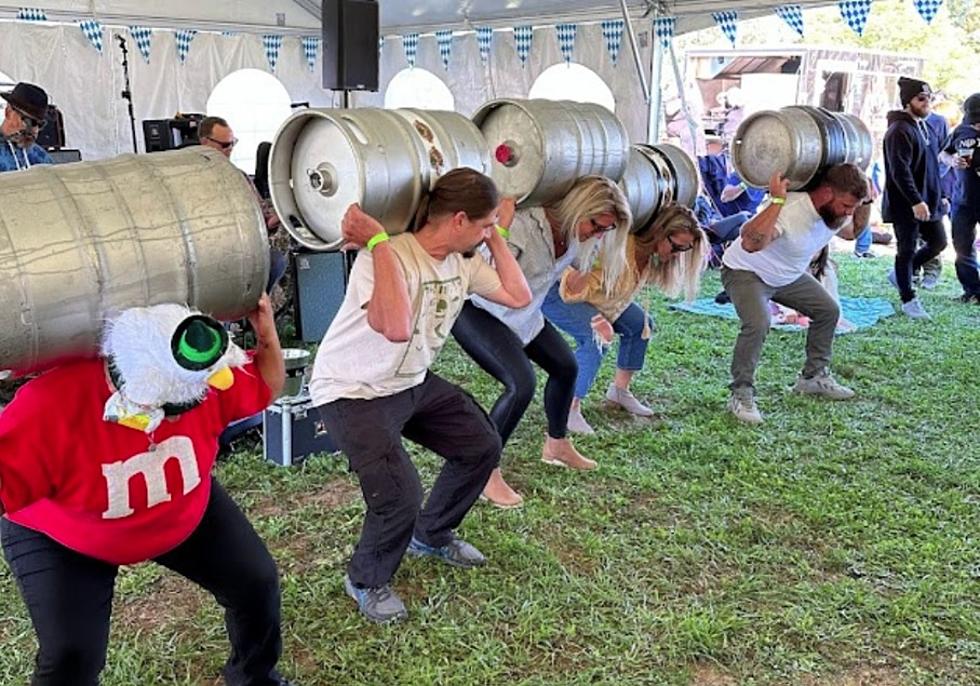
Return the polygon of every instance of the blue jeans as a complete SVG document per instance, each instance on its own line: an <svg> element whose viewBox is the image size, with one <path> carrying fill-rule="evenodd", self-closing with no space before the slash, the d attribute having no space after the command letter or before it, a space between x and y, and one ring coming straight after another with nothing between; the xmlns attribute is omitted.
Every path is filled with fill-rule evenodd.
<svg viewBox="0 0 980 686"><path fill-rule="evenodd" d="M855 235L854 253L859 255L870 251L872 245L873 239L872 231L869 223Z"/></svg>
<svg viewBox="0 0 980 686"><path fill-rule="evenodd" d="M589 303L564 303L559 294L558 284L555 284L546 296L541 311L553 324L573 338L576 344L575 356L578 366L574 395L580 399L586 396L594 381L599 369L604 352L594 341L591 320L599 311ZM644 326L649 319L647 314L634 301L613 324L613 329L619 336L619 348L617 358L617 368L630 371L638 371L642 368L649 340L642 337Z"/></svg>
<svg viewBox="0 0 980 686"><path fill-rule="evenodd" d="M964 290L964 295L980 295L980 275L978 275L978 265L974 243L976 239L976 227L980 219L980 209L957 205L953 210L951 231L953 243L956 253L955 265L957 276Z"/></svg>

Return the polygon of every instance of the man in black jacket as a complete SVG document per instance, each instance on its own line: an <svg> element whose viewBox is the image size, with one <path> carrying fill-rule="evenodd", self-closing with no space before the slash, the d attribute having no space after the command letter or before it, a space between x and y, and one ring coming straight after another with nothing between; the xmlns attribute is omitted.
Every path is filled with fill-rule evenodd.
<svg viewBox="0 0 980 686"><path fill-rule="evenodd" d="M924 319L930 318L912 289L912 274L946 247L946 236L941 220L941 194L938 155L938 149L943 141L935 141L925 122L931 108L932 91L928 83L903 77L898 80L902 110L888 112L888 127L884 139L884 149L886 182L882 203L883 220L893 223L897 239L897 251L894 270L888 277L900 292L903 313L913 318ZM922 248L916 249L920 236L925 242Z"/></svg>

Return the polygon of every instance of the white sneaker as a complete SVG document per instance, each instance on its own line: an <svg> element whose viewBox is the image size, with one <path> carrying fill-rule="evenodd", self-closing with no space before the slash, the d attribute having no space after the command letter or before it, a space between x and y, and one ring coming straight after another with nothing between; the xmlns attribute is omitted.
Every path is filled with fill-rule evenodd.
<svg viewBox="0 0 980 686"><path fill-rule="evenodd" d="M634 415L642 417L652 417L654 414L653 410L639 402L633 394L627 389L622 389L611 383L606 394L606 400L611 403Z"/></svg>
<svg viewBox="0 0 980 686"><path fill-rule="evenodd" d="M813 395L833 400L845 400L855 397L855 392L851 389L839 384L829 373L825 372L809 378L799 376L792 390L799 394Z"/></svg>
<svg viewBox="0 0 980 686"><path fill-rule="evenodd" d="M753 388L745 387L741 387L733 390L727 404L727 409L739 420L746 423L755 424L762 424L763 418L756 404Z"/></svg>
<svg viewBox="0 0 980 686"><path fill-rule="evenodd" d="M916 319L932 319L926 311L917 297L907 302L902 304L901 308L904 313L911 318Z"/></svg>
<svg viewBox="0 0 980 686"><path fill-rule="evenodd" d="M571 408L569 414L567 424L567 431L574 433L588 435L595 434L594 430L585 419L581 412L580 408Z"/></svg>

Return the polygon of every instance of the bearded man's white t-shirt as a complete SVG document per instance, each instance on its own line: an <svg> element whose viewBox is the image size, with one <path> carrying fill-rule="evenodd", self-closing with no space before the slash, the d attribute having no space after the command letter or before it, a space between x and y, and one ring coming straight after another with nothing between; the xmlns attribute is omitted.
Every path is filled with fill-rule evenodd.
<svg viewBox="0 0 980 686"><path fill-rule="evenodd" d="M839 227L834 229L828 227L814 206L809 194L805 192L792 192L787 194L785 204L780 211L776 221L776 236L764 249L754 252L745 251L740 235L725 251L722 262L727 268L754 272L767 285L778 288L793 283L806 271L814 255L830 242L837 233L851 223L850 218ZM759 209L760 213L772 203L767 202Z"/></svg>

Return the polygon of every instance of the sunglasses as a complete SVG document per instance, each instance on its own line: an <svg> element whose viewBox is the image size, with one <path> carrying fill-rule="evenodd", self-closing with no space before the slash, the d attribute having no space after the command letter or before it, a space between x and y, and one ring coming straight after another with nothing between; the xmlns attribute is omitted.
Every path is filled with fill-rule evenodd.
<svg viewBox="0 0 980 686"><path fill-rule="evenodd" d="M46 120L39 120L34 118L15 108L12 108L20 117L25 126L29 128L36 128L39 130L44 128L47 122Z"/></svg>
<svg viewBox="0 0 980 686"><path fill-rule="evenodd" d="M589 219L591 225L594 232L600 234L609 232L613 231L617 228L615 223L605 226L598 224L594 218Z"/></svg>
<svg viewBox="0 0 980 686"><path fill-rule="evenodd" d="M230 141L221 141L209 136L204 137L210 141L218 145L222 150L234 147L238 143L238 139L236 137Z"/></svg>
<svg viewBox="0 0 980 686"><path fill-rule="evenodd" d="M675 243L672 237L668 236L667 239L671 247L671 253L681 253L689 251L695 246L691 243L684 245Z"/></svg>

